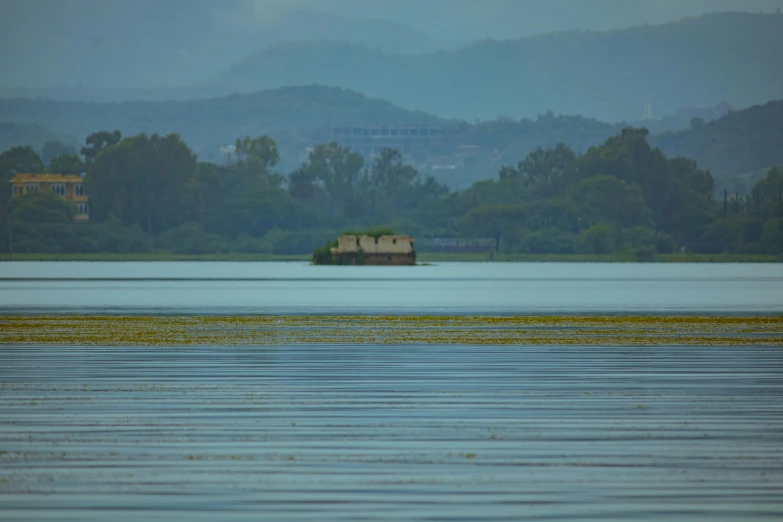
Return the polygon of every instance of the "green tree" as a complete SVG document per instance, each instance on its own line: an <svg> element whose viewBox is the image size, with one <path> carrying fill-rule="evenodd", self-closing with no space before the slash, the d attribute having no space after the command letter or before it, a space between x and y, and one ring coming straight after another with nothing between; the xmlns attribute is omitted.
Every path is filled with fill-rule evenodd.
<svg viewBox="0 0 783 522"><path fill-rule="evenodd" d="M681 181L697 194L702 196L710 200L714 197L715 187L715 182L712 176L708 171L699 168L696 162L686 158L678 157L667 160L668 173L673 179Z"/></svg>
<svg viewBox="0 0 783 522"><path fill-rule="evenodd" d="M40 173L44 171L44 165L41 159L35 151L30 146L16 146L1 154L0 155L0 216L10 224L9 207L9 203L12 196L12 187L9 181L18 174L23 173Z"/></svg>
<svg viewBox="0 0 783 522"><path fill-rule="evenodd" d="M33 251L45 252L50 251L58 251L58 229L52 228L56 225L72 224L76 213L74 205L54 193L37 191L15 197L8 202L7 213L4 217L6 223L5 232L8 252Z"/></svg>
<svg viewBox="0 0 783 522"><path fill-rule="evenodd" d="M68 154L55 157L49 163L48 171L51 173L58 173L68 175L77 175L86 172L86 164L75 154Z"/></svg>
<svg viewBox="0 0 783 522"><path fill-rule="evenodd" d="M539 147L529 153L527 157L518 163L516 167L505 166L501 168L499 175L501 179L516 179L522 182L524 186L538 186L552 184L576 164L578 157L570 148L563 143L559 143L555 148L544 149Z"/></svg>
<svg viewBox="0 0 783 522"><path fill-rule="evenodd" d="M649 224L651 214L644 201L644 195L640 186L627 183L612 176L599 175L588 178L572 187L570 191L571 198L591 211L594 216L610 221L620 228Z"/></svg>
<svg viewBox="0 0 783 522"><path fill-rule="evenodd" d="M112 213L126 225L139 223L150 235L181 222L186 198L186 186L196 170L196 157L176 133L165 136L140 134L123 140L117 144L106 147L97 157L89 168L85 183L91 198L91 216L98 221L104 220Z"/></svg>
<svg viewBox="0 0 783 522"><path fill-rule="evenodd" d="M237 139L235 145L238 160L237 165L238 169L263 181L269 184L278 185L283 181L283 177L272 173L271 169L280 162L280 157L278 149L274 140L265 134L264 136L253 138L247 136L242 139Z"/></svg>
<svg viewBox="0 0 783 522"><path fill-rule="evenodd" d="M76 214L76 210L73 204L54 193L43 191L36 191L14 198L11 202L11 213L16 223L46 224L57 223L73 223Z"/></svg>
<svg viewBox="0 0 783 522"><path fill-rule="evenodd" d="M94 161L102 150L106 148L119 143L122 137L121 133L118 129L112 132L106 131L101 131L90 134L85 141L86 145L81 148L81 153L85 160L88 164Z"/></svg>
<svg viewBox="0 0 783 522"><path fill-rule="evenodd" d="M369 181L370 196L374 198L376 204L386 219L396 220L399 212L403 205L403 201L410 191L412 182L417 178L418 173L414 167L402 163L402 154L396 149L383 149L373 164L370 172Z"/></svg>
<svg viewBox="0 0 783 522"><path fill-rule="evenodd" d="M582 228L582 216L584 212L582 208L569 198L559 198L555 199L547 199L534 201L529 205L527 221L528 226L532 231L545 230L556 228L564 231L577 232Z"/></svg>
<svg viewBox="0 0 783 522"><path fill-rule="evenodd" d="M464 235L475 237L491 237L494 241L494 248L496 252L500 249L501 241L504 236L519 228L523 227L526 214L525 208L519 205L494 204L480 206L472 209L460 219L459 227Z"/></svg>
<svg viewBox="0 0 783 522"><path fill-rule="evenodd" d="M44 170L44 164L39 155L30 146L16 146L1 154L0 155L0 174L3 177L1 181L6 182L18 173L42 173Z"/></svg>
<svg viewBox="0 0 783 522"><path fill-rule="evenodd" d="M767 218L777 217L778 218L783 217L783 169L777 165L768 170L767 175L756 184L754 191L757 195L759 208L762 217Z"/></svg>
<svg viewBox="0 0 783 522"><path fill-rule="evenodd" d="M361 182L365 180L363 175L364 159L360 154L351 151L349 147L342 147L336 142L332 142L327 145L320 144L315 146L309 155L308 161L299 168L291 173L288 178L288 185L290 194L300 200L313 200L322 188L328 196L330 205L349 217L356 217L361 214L364 209L360 200Z"/></svg>

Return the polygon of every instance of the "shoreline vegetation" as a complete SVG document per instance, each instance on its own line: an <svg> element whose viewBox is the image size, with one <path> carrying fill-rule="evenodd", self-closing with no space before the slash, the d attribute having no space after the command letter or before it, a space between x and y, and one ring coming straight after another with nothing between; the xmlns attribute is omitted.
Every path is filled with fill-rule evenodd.
<svg viewBox="0 0 783 522"><path fill-rule="evenodd" d="M495 260L641 261L688 261L689 257L671 257L672 252L702 254L700 261L776 260L783 252L783 168L772 166L747 194L715 195L715 179L692 160L680 157L669 158L647 141L649 129L627 127L601 145L579 154L561 142L553 148L537 148L515 164L501 166L496 176L456 192L419 171L400 150L384 149L373 160L336 142L316 145L300 168L285 174L273 170L280 160L276 144L270 136L237 139L231 159L220 165L201 162L178 134L122 137L120 132L101 131L88 136L82 155L70 154L52 157L47 167L34 150L18 146L0 156L0 232L0 243L9 255L95 255L94 259L110 259L103 254L159 256L168 251L182 259L269 259L323 252L321 262L332 261L325 243L346 230L388 228L415 239L417 253L445 251L488 253L459 255L456 259L489 260L489 252L496 252ZM84 173L82 188L89 197L89 205L78 209L50 185L18 179L14 173L39 173L48 170L64 174ZM446 259L431 254L420 259L424 263Z"/></svg>
<svg viewBox="0 0 783 522"><path fill-rule="evenodd" d="M433 344L598 345L607 346L650 345L783 345L783 317L669 316L347 316L84 316L10 316L0 318L0 342L4 344L105 346L228 345L357 344Z"/></svg>
<svg viewBox="0 0 783 522"><path fill-rule="evenodd" d="M490 253L417 252L417 266L424 266L436 263L457 262L495 262L499 263L558 262L591 263L628 263L641 262L666 263L783 263L783 254L735 254L729 253L707 254L690 253L680 254L655 254L651 259L643 261L636 259L633 252L622 252L607 254L497 254L493 257ZM215 262L312 262L312 254L293 254L289 255L242 253L202 254L178 254L170 252L150 252L148 253L22 253L0 256L0 262L16 261L37 262L72 262L76 261L95 262L165 262L188 261Z"/></svg>

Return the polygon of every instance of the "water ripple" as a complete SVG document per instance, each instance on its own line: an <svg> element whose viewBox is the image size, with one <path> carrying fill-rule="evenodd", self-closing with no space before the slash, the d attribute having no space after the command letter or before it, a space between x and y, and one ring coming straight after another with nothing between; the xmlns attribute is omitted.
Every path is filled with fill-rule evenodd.
<svg viewBox="0 0 783 522"><path fill-rule="evenodd" d="M72 520L302 520L780 520L783 515L783 355L779 346L580 346L360 345L125 347L17 345L2 346L0 362L0 519Z"/></svg>

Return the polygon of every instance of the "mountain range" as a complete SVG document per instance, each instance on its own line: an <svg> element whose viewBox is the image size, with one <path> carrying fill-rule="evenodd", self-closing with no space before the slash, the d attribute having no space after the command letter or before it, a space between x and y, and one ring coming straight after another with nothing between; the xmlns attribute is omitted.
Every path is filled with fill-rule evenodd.
<svg viewBox="0 0 783 522"><path fill-rule="evenodd" d="M0 89L0 95L107 101L135 99L197 99L290 86L318 84L346 88L389 101L398 106L450 118L490 120L500 116L532 118L548 110L617 122L641 118L648 103L656 117L671 114L681 107L709 106L725 101L741 109L783 96L783 14L720 13L685 19L678 22L599 32L575 31L504 41L484 40L460 47L432 50L433 43L426 34L389 22L358 23L349 29L349 20L304 12L294 16L288 30L279 22L273 30L289 32L293 39L273 44L255 53L250 50L258 45L259 32L237 32L225 38L213 49L187 51L215 72L199 80L184 69L175 44L158 53L154 45L145 51L156 59L155 75L161 79L193 80L189 86L145 87L137 70L120 54L112 55L108 44L99 45L94 59L76 67L85 87L64 87L53 89ZM389 48L402 41L411 42L410 52ZM109 80L124 84L123 88L100 87ZM377 35L378 46L368 45L368 33ZM41 60L47 64L52 57L43 53ZM130 77L138 77L138 83L128 83ZM298 34L292 27L305 27ZM182 28L188 34L197 28ZM65 63L57 67L75 67Z"/></svg>
<svg viewBox="0 0 783 522"><path fill-rule="evenodd" d="M710 15L657 26L644 26L606 32L572 32L506 41L482 41L457 49L419 55L391 54L348 43L308 42L291 43L264 50L202 84L212 93L249 92L286 85L319 84L350 88L371 96L386 99L403 107L464 119L492 119L500 116L533 117L550 109L560 113L579 114L607 121L625 121L642 116L645 104L650 104L657 115L671 114L679 107L712 105L725 100L739 108L783 97L783 15L730 13Z"/></svg>

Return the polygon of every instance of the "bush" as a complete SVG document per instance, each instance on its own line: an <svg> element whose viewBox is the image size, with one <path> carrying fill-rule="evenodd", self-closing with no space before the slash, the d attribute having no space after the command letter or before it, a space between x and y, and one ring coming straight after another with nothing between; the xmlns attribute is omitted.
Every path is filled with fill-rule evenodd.
<svg viewBox="0 0 783 522"><path fill-rule="evenodd" d="M638 262L651 262L654 260L655 252L653 248L649 247L641 247L634 250L634 260Z"/></svg>
<svg viewBox="0 0 783 522"><path fill-rule="evenodd" d="M118 253L147 252L152 250L152 239L138 227L125 227L117 220L111 220L104 223L82 222L58 223L16 223L13 228L13 251L32 253L90 253L107 252ZM4 245L8 244L7 231L4 226L1 236Z"/></svg>
<svg viewBox="0 0 783 522"><path fill-rule="evenodd" d="M272 254L274 251L273 245L262 239L253 237L246 234L240 234L235 241L233 251L240 253Z"/></svg>
<svg viewBox="0 0 783 522"><path fill-rule="evenodd" d="M546 254L566 254L574 252L574 239L572 235L557 228L552 228L538 231L529 235L524 239L523 246L524 250L529 253Z"/></svg>
<svg viewBox="0 0 783 522"><path fill-rule="evenodd" d="M82 225L92 236L96 242L96 251L101 252L124 253L136 253L149 252L153 250L153 239L141 229L137 223L129 227L124 227L119 219L110 216L107 220L102 223L86 223Z"/></svg>
<svg viewBox="0 0 783 522"><path fill-rule="evenodd" d="M576 242L578 250L582 253L602 254L614 252L616 248L616 231L614 226L608 223L600 223L581 231L577 237Z"/></svg>
<svg viewBox="0 0 783 522"><path fill-rule="evenodd" d="M227 253L232 251L230 241L223 237L215 234L207 233L202 234L198 223L191 221L173 229L168 230L158 236L158 245L162 248L178 254L204 254Z"/></svg>
<svg viewBox="0 0 783 522"><path fill-rule="evenodd" d="M772 218L765 221L762 226L762 232L759 241L764 250L768 253L779 253L783 251L783 230L779 229L780 225L779 219Z"/></svg>
<svg viewBox="0 0 783 522"><path fill-rule="evenodd" d="M670 236L666 235L658 235L655 241L655 249L657 253L664 254L670 254L675 252L676 248L674 240Z"/></svg>
<svg viewBox="0 0 783 522"><path fill-rule="evenodd" d="M656 244L656 236L655 231L649 228L636 226L632 228L626 235L626 243L633 248L652 247Z"/></svg>

